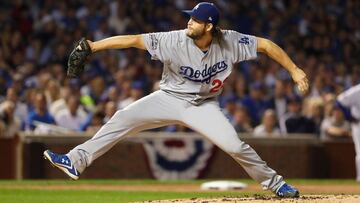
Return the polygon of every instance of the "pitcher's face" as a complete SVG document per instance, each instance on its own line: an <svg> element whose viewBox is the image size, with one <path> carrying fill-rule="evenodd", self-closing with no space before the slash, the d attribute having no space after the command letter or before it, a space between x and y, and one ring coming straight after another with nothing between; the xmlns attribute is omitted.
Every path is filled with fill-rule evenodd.
<svg viewBox="0 0 360 203"><path fill-rule="evenodd" d="M190 18L187 25L187 28L186 32L187 36L188 36L193 39L199 39L205 35L206 29L206 23L204 22L202 22L193 18Z"/></svg>

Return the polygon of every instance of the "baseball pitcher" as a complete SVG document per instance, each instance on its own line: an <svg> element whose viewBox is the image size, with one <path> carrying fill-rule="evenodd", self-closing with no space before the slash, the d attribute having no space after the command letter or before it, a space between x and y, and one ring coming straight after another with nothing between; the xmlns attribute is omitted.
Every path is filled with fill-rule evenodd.
<svg viewBox="0 0 360 203"><path fill-rule="evenodd" d="M356 155L355 159L356 171L356 180L360 182L360 121L360 99L359 101L360 93L360 84L357 85L352 87L342 93L337 97L337 101L340 107L344 110L345 114L351 114L347 117L351 117L351 122L352 136L355 147L355 151Z"/></svg>
<svg viewBox="0 0 360 203"><path fill-rule="evenodd" d="M63 171L73 179L78 179L80 174L96 159L105 153L118 142L127 136L132 136L144 130L172 124L179 124L191 128L207 138L234 158L246 171L249 175L266 189L273 191L278 197L299 197L299 191L284 182L282 177L267 165L250 146L239 139L235 130L220 110L216 97L220 94L225 80L230 74L235 64L247 60L255 59L258 52L262 52L279 63L288 70L300 91L305 92L308 88L308 81L304 72L296 66L284 51L271 41L263 38L243 34L230 30L221 30L217 27L219 19L219 11L213 3L202 2L190 10L183 11L190 16L186 29L175 31L111 37L95 42L82 39L70 55L69 62L68 75L75 77L81 74L87 56L92 53L107 49L123 49L132 47L149 51L153 60L159 60L164 64L160 90L153 93L133 103L124 109L117 111L111 119L89 140L73 149L65 155L57 154L48 150L44 152L44 156L55 166Z"/></svg>

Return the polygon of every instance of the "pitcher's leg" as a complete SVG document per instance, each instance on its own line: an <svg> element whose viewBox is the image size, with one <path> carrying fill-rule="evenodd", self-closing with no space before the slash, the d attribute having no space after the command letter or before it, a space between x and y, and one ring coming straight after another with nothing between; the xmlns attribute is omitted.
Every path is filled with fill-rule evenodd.
<svg viewBox="0 0 360 203"><path fill-rule="evenodd" d="M239 139L235 130L220 110L216 102L208 102L200 106L190 106L183 112L182 117L184 123L190 127L208 138L220 148L232 156L245 170L251 177L262 185L266 189L270 189L274 190L284 183L282 177L278 175L274 170L267 166L267 165L250 146Z"/></svg>
<svg viewBox="0 0 360 203"><path fill-rule="evenodd" d="M163 92L158 91L133 103L123 110L117 111L111 119L89 140L84 143L77 146L67 154L77 170L81 173L87 167L97 158L102 155L114 146L117 142L126 137L137 133L143 130L162 126L173 123L177 117L176 100L170 97Z"/></svg>

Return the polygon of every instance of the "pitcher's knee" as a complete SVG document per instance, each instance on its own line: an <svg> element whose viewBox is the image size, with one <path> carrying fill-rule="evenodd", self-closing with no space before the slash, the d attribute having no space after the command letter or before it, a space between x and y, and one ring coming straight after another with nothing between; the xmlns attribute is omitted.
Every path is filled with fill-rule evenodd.
<svg viewBox="0 0 360 203"><path fill-rule="evenodd" d="M125 125L131 125L136 122L136 117L139 116L135 113L132 113L127 110L121 109L123 110L120 110L116 111L114 115L112 116L108 122L109 123L117 123L117 124L121 123Z"/></svg>
<svg viewBox="0 0 360 203"><path fill-rule="evenodd" d="M240 154L247 150L248 147L249 149L249 145L248 145L245 143L241 141L242 142L235 143L231 143L224 147L223 148L227 153L232 154Z"/></svg>

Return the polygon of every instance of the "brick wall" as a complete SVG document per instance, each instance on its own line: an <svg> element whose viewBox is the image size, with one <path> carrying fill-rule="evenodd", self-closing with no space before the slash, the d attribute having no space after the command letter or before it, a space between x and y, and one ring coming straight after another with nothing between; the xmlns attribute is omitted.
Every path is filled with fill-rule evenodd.
<svg viewBox="0 0 360 203"><path fill-rule="evenodd" d="M353 144L351 140L321 142L316 139L248 139L244 138L243 140L252 146L268 165L287 178L355 178L355 154ZM142 144L137 142L124 141L116 145L108 152L95 161L82 175L82 178L98 178L105 179L109 178L138 179L153 178L148 166L145 153ZM50 149L59 153L65 153L88 138L69 139L65 142L57 142L55 138L50 139L36 140L32 142L24 142L23 147L23 178L66 178L66 176L51 167L42 157L43 150ZM229 156L218 148L215 148L213 155L204 171L201 174L200 178L247 178L248 176L242 168Z"/></svg>

